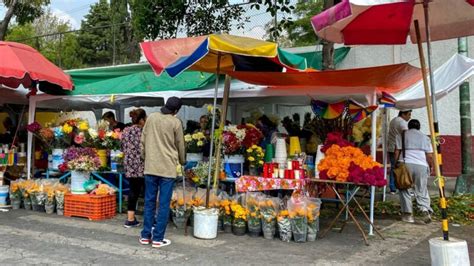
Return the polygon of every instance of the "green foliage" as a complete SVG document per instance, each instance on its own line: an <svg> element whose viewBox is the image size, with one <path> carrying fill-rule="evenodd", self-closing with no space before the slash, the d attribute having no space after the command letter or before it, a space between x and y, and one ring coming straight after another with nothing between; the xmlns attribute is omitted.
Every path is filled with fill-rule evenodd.
<svg viewBox="0 0 474 266"><path fill-rule="evenodd" d="M474 195L467 194L463 195L454 196L447 198L447 204L448 208L447 211L448 221L451 223L463 224L464 225L474 224ZM439 220L441 220L441 212L439 202L439 198L432 198L432 207L434 212L434 216Z"/></svg>
<svg viewBox="0 0 474 266"><path fill-rule="evenodd" d="M254 0L251 6L252 9L260 10L262 8L266 8L266 12L270 13L272 17L277 18L277 23L271 23L267 24L269 27L268 32L271 40L276 41L280 37L282 32L289 27L294 23L291 17L292 12L296 8L291 4L290 0ZM281 16L283 12L283 17L278 17L279 14Z"/></svg>
<svg viewBox="0 0 474 266"><path fill-rule="evenodd" d="M32 22L37 18L41 16L44 12L43 7L50 4L50 0L18 0L14 8L14 12L13 13L15 17L16 22L21 25ZM3 0L4 7L10 8L15 0Z"/></svg>
<svg viewBox="0 0 474 266"><path fill-rule="evenodd" d="M128 1L124 0L112 0L109 5L108 0L102 0L91 6L90 10L81 24L81 30L78 36L80 55L85 65L90 66L95 66L126 63L137 62L140 56L139 52L137 39L130 26L131 18L127 8Z"/></svg>
<svg viewBox="0 0 474 266"><path fill-rule="evenodd" d="M288 33L288 38L291 42L293 46L303 46L316 45L317 37L312 27L310 20L314 15L319 13L323 10L324 0L315 0L313 1L299 1L296 5L294 12L297 18L293 23L289 25L286 29Z"/></svg>
<svg viewBox="0 0 474 266"><path fill-rule="evenodd" d="M243 16L244 12L243 8L238 5L231 5L225 0L199 1L187 1L179 0L175 1L163 0L134 0L131 5L133 17L133 27L144 37L150 39L165 39L177 37L178 33L183 33L187 36L195 36L209 34L219 32L229 32L234 25L238 28L242 28L247 19Z"/></svg>
<svg viewBox="0 0 474 266"><path fill-rule="evenodd" d="M75 33L59 34L53 34L59 32L66 32L72 29L68 22L62 21L57 17L48 9L46 9L41 17L34 20L34 22L25 24L24 25L14 24L7 33L6 40L13 41L17 41L32 46L45 56L48 60L65 69L76 68L83 66L80 60L79 53L79 47L77 41L77 36ZM49 36L34 38L36 36L42 36L47 35Z"/></svg>

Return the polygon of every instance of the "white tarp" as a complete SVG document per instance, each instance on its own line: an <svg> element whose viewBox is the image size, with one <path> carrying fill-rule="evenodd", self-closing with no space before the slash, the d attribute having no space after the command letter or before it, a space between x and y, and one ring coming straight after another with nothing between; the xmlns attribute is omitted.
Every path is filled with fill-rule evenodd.
<svg viewBox="0 0 474 266"><path fill-rule="evenodd" d="M444 97L459 86L467 79L474 74L474 59L469 58L458 54L456 54L440 67L434 71L434 81L436 92L436 99L438 100ZM397 101L396 106L399 109L414 109L426 106L424 89L422 80L421 80L409 88L398 94L395 97Z"/></svg>

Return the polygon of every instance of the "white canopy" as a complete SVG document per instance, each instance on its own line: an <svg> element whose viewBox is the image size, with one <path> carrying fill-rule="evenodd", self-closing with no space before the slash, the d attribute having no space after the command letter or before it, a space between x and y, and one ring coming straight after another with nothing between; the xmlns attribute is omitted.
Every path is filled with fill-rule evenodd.
<svg viewBox="0 0 474 266"><path fill-rule="evenodd" d="M459 54L455 54L446 62L440 67L434 71L434 81L436 92L436 99L439 100L454 90L467 79L474 74L474 59L463 56ZM425 96L422 79L420 81L395 96L397 100L396 107L399 109L414 109L423 107L426 105L425 100Z"/></svg>

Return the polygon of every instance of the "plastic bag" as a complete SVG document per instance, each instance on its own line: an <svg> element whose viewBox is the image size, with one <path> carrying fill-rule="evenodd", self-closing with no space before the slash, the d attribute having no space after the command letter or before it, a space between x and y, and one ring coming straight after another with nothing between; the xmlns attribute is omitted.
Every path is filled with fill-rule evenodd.
<svg viewBox="0 0 474 266"><path fill-rule="evenodd" d="M307 198L300 191L295 191L292 196L288 202L288 206L289 216L291 221L291 225L293 237L295 242L306 242L307 234Z"/></svg>
<svg viewBox="0 0 474 266"><path fill-rule="evenodd" d="M265 198L265 194L258 192L247 192L246 194L246 198L245 205L249 213L248 214L248 226L249 232L252 236L256 236L260 235L261 231L262 231L261 222L260 201Z"/></svg>
<svg viewBox="0 0 474 266"><path fill-rule="evenodd" d="M291 221L289 217L289 212L287 208L287 198L285 197L284 199L280 201L280 210L278 213L277 217L277 221L280 239L285 242L290 242L292 237L291 222Z"/></svg>
<svg viewBox="0 0 474 266"><path fill-rule="evenodd" d="M307 198L307 207L306 205L307 211L307 224L308 222L307 231L307 240L310 241L315 241L319 230L319 217L321 204L321 200L318 198Z"/></svg>
<svg viewBox="0 0 474 266"><path fill-rule="evenodd" d="M93 179L90 179L85 182L84 182L83 186L87 193L88 193L94 190L100 183L100 182Z"/></svg>
<svg viewBox="0 0 474 266"><path fill-rule="evenodd" d="M269 239L273 239L276 231L276 227L277 215L279 211L280 199L275 197L269 197L265 198L261 198L259 205L260 205L261 221L264 238Z"/></svg>

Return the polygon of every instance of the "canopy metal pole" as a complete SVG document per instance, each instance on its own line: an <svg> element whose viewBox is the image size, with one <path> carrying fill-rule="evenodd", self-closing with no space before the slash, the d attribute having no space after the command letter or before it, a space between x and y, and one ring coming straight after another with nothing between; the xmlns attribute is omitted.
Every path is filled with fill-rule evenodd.
<svg viewBox="0 0 474 266"><path fill-rule="evenodd" d="M33 134L30 132L28 132L27 147L27 179L31 179L31 173L33 158ZM35 97L30 97L29 101L28 120L28 124L30 124L34 122L35 117L36 105L36 101Z"/></svg>
<svg viewBox="0 0 474 266"><path fill-rule="evenodd" d="M215 127L216 116L217 100L219 84L220 64L221 58L221 54L219 51L217 54L217 61L216 78L214 96L212 115L212 121L210 139L211 140L210 144L209 165L208 172L208 176L206 192L206 208L210 208L209 207L210 187L211 183L212 168L213 160L214 139Z"/></svg>
<svg viewBox="0 0 474 266"><path fill-rule="evenodd" d="M426 67L423 50L420 37L420 32L418 20L415 20L414 23L416 32L418 49L423 81L425 92L425 96L427 112L429 122L430 132L430 137L432 144L434 159L433 157L434 168L439 189L440 197L440 204L442 220L443 240L449 240L448 225L446 206L447 206L446 201L444 189L444 177L441 176L441 172L439 163L435 131L433 120L433 112L431 104L430 91L429 89L426 71Z"/></svg>
<svg viewBox="0 0 474 266"><path fill-rule="evenodd" d="M377 146L376 142L377 142L376 136L377 126L377 116L378 110L375 110L371 115L371 154L373 159L376 160L376 150ZM375 191L375 186L371 186L370 189L370 220L371 224L369 226L369 235L373 235L373 228L372 224L374 223L374 213ZM372 104L375 105L377 104L377 94L375 90L373 93L372 100Z"/></svg>
<svg viewBox="0 0 474 266"><path fill-rule="evenodd" d="M426 39L428 59L429 80L430 82L431 98L433 109L433 121L435 124L435 132L439 132L438 125L437 105L436 96L434 82L434 77L432 69L432 53L430 36L429 17L429 4L430 0L424 0L423 3L424 12L425 26Z"/></svg>
<svg viewBox="0 0 474 266"><path fill-rule="evenodd" d="M389 180L387 180L387 173L388 168L387 165L387 142L388 128L387 124L388 112L388 108L384 107L383 111L382 130L382 141L383 159L384 175L384 179L388 181L387 182L387 185L386 184L383 188L383 194L382 201L385 202L386 200L386 192L387 186L389 184Z"/></svg>

